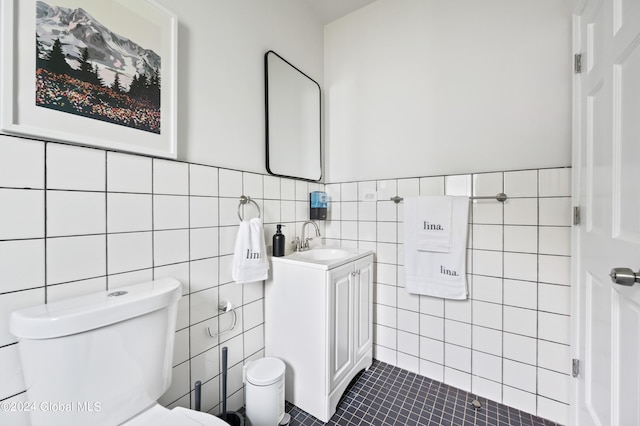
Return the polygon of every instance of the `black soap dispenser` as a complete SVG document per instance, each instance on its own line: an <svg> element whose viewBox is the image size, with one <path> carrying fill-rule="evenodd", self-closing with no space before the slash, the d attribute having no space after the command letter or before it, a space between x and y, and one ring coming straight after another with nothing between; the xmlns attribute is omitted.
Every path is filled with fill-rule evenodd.
<svg viewBox="0 0 640 426"><path fill-rule="evenodd" d="M276 232L273 236L272 256L277 257L281 257L285 255L285 235L281 231L281 227L285 225L277 224L277 228Z"/></svg>

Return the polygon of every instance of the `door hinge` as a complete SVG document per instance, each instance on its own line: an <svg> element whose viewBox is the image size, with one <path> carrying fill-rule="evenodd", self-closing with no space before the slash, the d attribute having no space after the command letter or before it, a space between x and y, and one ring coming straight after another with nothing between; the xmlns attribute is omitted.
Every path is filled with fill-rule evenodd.
<svg viewBox="0 0 640 426"><path fill-rule="evenodd" d="M580 225L581 219L581 214L580 207L578 206L574 206L573 211L573 225Z"/></svg>
<svg viewBox="0 0 640 426"><path fill-rule="evenodd" d="M580 372L580 361L577 359L572 359L572 377L576 378L579 376Z"/></svg>
<svg viewBox="0 0 640 426"><path fill-rule="evenodd" d="M582 55L580 54L575 54L574 57L574 72L577 73L581 73L582 69Z"/></svg>

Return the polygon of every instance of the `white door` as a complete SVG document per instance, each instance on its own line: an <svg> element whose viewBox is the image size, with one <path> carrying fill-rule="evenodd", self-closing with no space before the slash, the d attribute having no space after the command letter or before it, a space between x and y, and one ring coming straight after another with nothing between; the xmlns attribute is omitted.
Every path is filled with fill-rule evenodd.
<svg viewBox="0 0 640 426"><path fill-rule="evenodd" d="M584 0L577 6L574 31L576 46L582 56L582 71L575 80L574 191L575 204L580 205L582 219L574 234L574 329L573 354L581 363L573 394L572 424L581 426L596 425L640 425L640 283L627 287L613 283L609 275L613 267L628 267L637 273L640 268L640 3L636 0Z"/></svg>
<svg viewBox="0 0 640 426"><path fill-rule="evenodd" d="M353 262L328 271L329 296L328 300L329 324L329 390L328 394L334 389L335 385L342 380L354 364L353 327L353 299L354 295L353 291L354 269Z"/></svg>
<svg viewBox="0 0 640 426"><path fill-rule="evenodd" d="M355 318L354 322L355 358L354 362L358 362L366 353L371 351L373 326L372 311L373 306L372 302L373 298L373 269L372 256L367 256L366 258L356 261L355 268L357 274L357 278L354 283L354 308Z"/></svg>

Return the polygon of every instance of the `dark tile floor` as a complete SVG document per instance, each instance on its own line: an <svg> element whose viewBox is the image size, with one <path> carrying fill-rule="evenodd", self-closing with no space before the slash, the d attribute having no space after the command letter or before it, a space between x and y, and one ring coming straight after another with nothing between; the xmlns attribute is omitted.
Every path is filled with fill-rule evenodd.
<svg viewBox="0 0 640 426"><path fill-rule="evenodd" d="M374 360L372 367L358 377L343 397L336 412L327 424L348 426L359 425L391 425L486 426L557 426L554 423L482 398L477 398L481 405L477 410L471 404L477 397L466 392L436 381L379 361ZM287 403L286 410L291 416L290 426L324 425L323 423L294 405Z"/></svg>

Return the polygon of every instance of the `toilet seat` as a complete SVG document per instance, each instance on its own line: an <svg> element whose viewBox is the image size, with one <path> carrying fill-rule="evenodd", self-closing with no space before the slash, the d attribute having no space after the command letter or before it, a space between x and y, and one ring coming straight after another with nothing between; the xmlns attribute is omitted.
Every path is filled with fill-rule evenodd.
<svg viewBox="0 0 640 426"><path fill-rule="evenodd" d="M220 426L228 424L219 418L207 413L195 411L181 407L177 407L170 410L157 404L121 425L122 426Z"/></svg>

